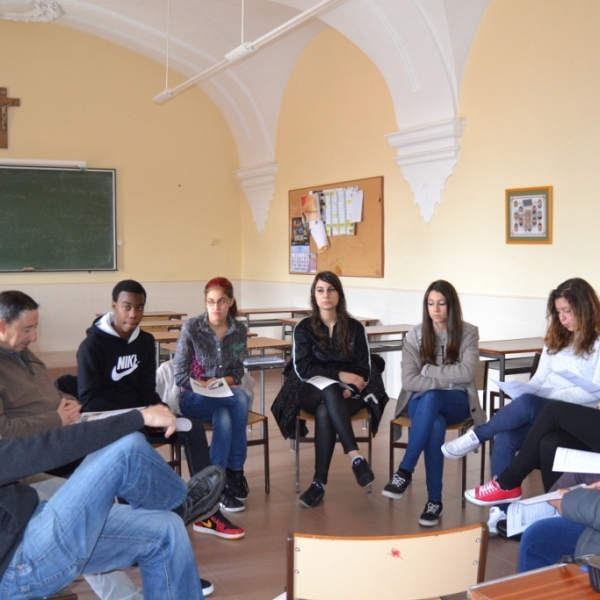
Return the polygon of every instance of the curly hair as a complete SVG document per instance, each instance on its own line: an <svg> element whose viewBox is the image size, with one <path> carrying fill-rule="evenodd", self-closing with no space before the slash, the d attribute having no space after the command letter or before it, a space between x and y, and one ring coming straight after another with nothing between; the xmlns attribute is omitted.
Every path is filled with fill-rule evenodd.
<svg viewBox="0 0 600 600"><path fill-rule="evenodd" d="M591 354L596 340L600 334L600 302L596 293L588 282L580 278L571 278L562 283L555 289L550 292L547 304L547 313L548 327L545 339L549 354L554 354L571 345L576 356L585 356ZM567 301L576 319L576 331L570 332L561 324L555 304L560 297Z"/></svg>

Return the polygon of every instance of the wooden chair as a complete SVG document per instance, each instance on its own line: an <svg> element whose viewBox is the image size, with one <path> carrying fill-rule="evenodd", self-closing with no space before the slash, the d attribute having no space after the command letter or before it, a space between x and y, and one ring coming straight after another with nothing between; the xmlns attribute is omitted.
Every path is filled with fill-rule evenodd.
<svg viewBox="0 0 600 600"><path fill-rule="evenodd" d="M395 469L394 452L396 448L407 448L408 443L394 439L395 433L395 426L400 426L410 429L411 423L411 418L407 415L401 415L391 420L390 426L389 461L389 478L391 479ZM475 385L477 390L483 392L483 404L485 407L487 391L487 362L480 362L475 378ZM459 436L465 434L474 424L473 420L470 418L456 424L447 426L447 431L457 430ZM467 457L462 457L462 485L461 502L463 509L466 504L464 493L466 489L466 477ZM481 449L481 460L480 477L481 483L483 486L485 471L485 452Z"/></svg>
<svg viewBox="0 0 600 600"><path fill-rule="evenodd" d="M249 410L247 424L249 426L258 425L262 425L263 428L261 437L256 439L249 439L246 445L251 446L262 445L264 452L264 467L265 489L266 494L270 494L270 476L269 453L269 445L268 418L264 415ZM212 424L209 422L202 422L207 431L212 431Z"/></svg>
<svg viewBox="0 0 600 600"><path fill-rule="evenodd" d="M301 409L296 419L295 460L296 467L295 472L296 493L300 492L300 444L305 443L314 443L314 436L301 436L301 421L315 421L315 416ZM368 447L368 459L369 465L372 465L372 431L371 418L368 409L364 408L351 417L352 422L361 421L366 427L367 431L366 435L360 436L354 437L358 443L367 443ZM372 486L370 484L367 488L370 494Z"/></svg>
<svg viewBox="0 0 600 600"><path fill-rule="evenodd" d="M488 529L484 522L459 528L413 535L370 537L337 537L294 533L287 536L287 600L301 598L305 600L335 600L339 598L376 598L380 600L403 600L430 599L465 591L470 586L482 581L484 577L488 542Z"/></svg>

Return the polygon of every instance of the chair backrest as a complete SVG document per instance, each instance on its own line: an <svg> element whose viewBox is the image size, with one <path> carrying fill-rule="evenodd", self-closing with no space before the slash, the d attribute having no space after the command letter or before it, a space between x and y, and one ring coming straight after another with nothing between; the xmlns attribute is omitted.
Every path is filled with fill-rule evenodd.
<svg viewBox="0 0 600 600"><path fill-rule="evenodd" d="M541 354L540 352L536 352L534 355L532 364L531 369L531 373L530 378L534 376L536 372L540 362Z"/></svg>
<svg viewBox="0 0 600 600"><path fill-rule="evenodd" d="M342 537L301 534L288 534L287 599L330 600L341 598L376 598L380 600L412 600L437 597L460 592L483 580L487 553L488 531L486 524L482 523L450 530L414 535L371 537Z"/></svg>
<svg viewBox="0 0 600 600"><path fill-rule="evenodd" d="M474 380L475 386L478 391L484 391L484 397L487 387L488 361L480 361L478 367Z"/></svg>

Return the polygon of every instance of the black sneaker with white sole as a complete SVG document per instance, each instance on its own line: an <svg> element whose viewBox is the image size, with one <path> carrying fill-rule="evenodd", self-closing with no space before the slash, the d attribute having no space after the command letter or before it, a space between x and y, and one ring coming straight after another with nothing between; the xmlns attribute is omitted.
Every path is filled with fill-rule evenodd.
<svg viewBox="0 0 600 600"><path fill-rule="evenodd" d="M209 581L201 578L200 580L203 593L203 596L206 597L213 593L214 591L214 585Z"/></svg>
<svg viewBox="0 0 600 600"><path fill-rule="evenodd" d="M374 481L375 477L373 472L368 462L362 457L358 457L353 460L352 465L352 469L356 479L358 483L361 487L366 487Z"/></svg>
<svg viewBox="0 0 600 600"><path fill-rule="evenodd" d="M311 508L316 506L320 503L324 496L325 491L323 485L318 482L313 482L309 488L299 497L299 502L306 507Z"/></svg>
<svg viewBox="0 0 600 600"><path fill-rule="evenodd" d="M220 501L220 507L224 510L230 512L240 512L245 510L245 504L241 501L236 498L226 486L221 494Z"/></svg>
<svg viewBox="0 0 600 600"><path fill-rule="evenodd" d="M392 499L400 499L412 481L412 474L402 469L398 469L398 470L392 477L392 478L382 491L382 495Z"/></svg>
<svg viewBox="0 0 600 600"><path fill-rule="evenodd" d="M442 502L434 501L428 501L425 506L424 510L419 519L419 524L423 526L434 526L438 524L443 508Z"/></svg>

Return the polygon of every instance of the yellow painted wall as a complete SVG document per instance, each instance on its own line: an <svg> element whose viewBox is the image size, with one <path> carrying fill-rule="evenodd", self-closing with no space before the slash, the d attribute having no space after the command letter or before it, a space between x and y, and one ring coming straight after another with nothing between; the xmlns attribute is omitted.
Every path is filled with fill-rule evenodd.
<svg viewBox="0 0 600 600"><path fill-rule="evenodd" d="M333 30L326 30L311 42L298 61L287 86L282 104L276 142L276 160L278 167L275 192L264 231L259 235L252 224L249 207L242 205L244 240L244 251L242 259L243 279L277 281L310 281L312 276L288 275L289 254L288 191L313 185L321 185L380 175L384 175L385 235L387 239L385 265L389 282L397 281L398 288L402 286L401 274L395 260L396 244L389 242L395 234L402 204L409 205L408 186L402 178L393 160L394 152L383 136L396 129L392 104L385 82L373 64L359 49ZM378 286L382 284L382 279L353 279L351 283Z"/></svg>
<svg viewBox="0 0 600 600"><path fill-rule="evenodd" d="M492 0L483 18L468 60L458 114L467 121L460 159L429 225L423 222L408 186L393 161L393 152L383 136L397 129L387 86L372 63L356 47L332 30L321 33L306 49L292 73L281 109L276 152L278 170L275 195L263 235L255 234L248 207L242 206L244 239L243 278L274 281L304 281L310 277L287 274L288 190L376 175L385 175L385 279L346 279L346 284L397 289L423 289L435 278L449 278L462 293L545 297L550 289L568 277L583 276L600 289L596 245L600 221L600 131L600 3L589 0ZM505 245L504 189L547 185L554 187L554 243L550 245Z"/></svg>
<svg viewBox="0 0 600 600"><path fill-rule="evenodd" d="M100 273L0 274L0 284L116 281L129 276L144 281L204 281L219 272L233 278L240 277L240 190L235 175L239 160L232 136L223 118L209 98L196 87L179 96L176 102L158 106L151 99L164 87L164 67L149 59L111 43L57 24L17 23L0 20L0 86L7 87L9 96L21 98L21 107L9 109L9 149L0 150L0 157L86 160L89 167L117 169L117 236L123 243L118 252L119 271ZM181 79L174 75L171 80L175 86ZM220 243L208 245L211 238Z"/></svg>

